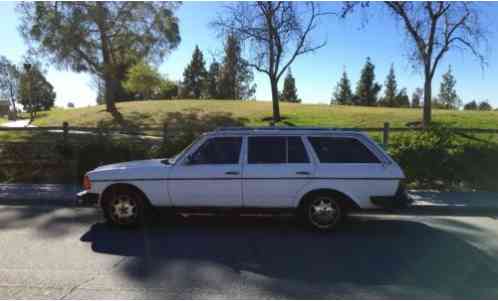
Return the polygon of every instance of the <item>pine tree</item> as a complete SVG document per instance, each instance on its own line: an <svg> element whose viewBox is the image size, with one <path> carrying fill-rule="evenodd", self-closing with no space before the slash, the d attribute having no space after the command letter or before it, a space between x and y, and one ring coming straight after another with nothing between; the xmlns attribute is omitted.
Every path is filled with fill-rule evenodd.
<svg viewBox="0 0 498 301"><path fill-rule="evenodd" d="M52 85L45 76L44 72L41 68L39 63L35 62L31 67L31 69L23 71L20 75L20 81L18 87L18 103L20 103L25 111L30 113L30 121L34 120L38 112L44 110L48 110L54 106L56 95L55 91Z"/></svg>
<svg viewBox="0 0 498 301"><path fill-rule="evenodd" d="M397 102L398 100L398 95L396 78L393 65L392 63L385 82L385 87L384 96L381 102L381 105L389 107L397 107L401 105Z"/></svg>
<svg viewBox="0 0 498 301"><path fill-rule="evenodd" d="M415 108L419 108L421 104L421 101L423 97L423 93L424 93L422 88L416 88L413 94L412 93L411 107Z"/></svg>
<svg viewBox="0 0 498 301"><path fill-rule="evenodd" d="M182 83L183 87L182 96L192 98L198 99L202 96L205 91L207 76L207 72L205 66L205 62L202 53L197 44L193 53L191 62L184 71L183 76L184 78Z"/></svg>
<svg viewBox="0 0 498 301"><path fill-rule="evenodd" d="M437 101L437 106L447 109L457 109L461 105L461 101L455 90L456 83L456 79L454 77L452 73L451 64L448 70L442 77L442 81L440 86L440 90Z"/></svg>
<svg viewBox="0 0 498 301"><path fill-rule="evenodd" d="M297 93L297 89L295 85L295 79L292 74L290 67L284 80L284 84L282 93L281 94L280 101L287 102L291 102L298 103L302 100L298 98Z"/></svg>
<svg viewBox="0 0 498 301"><path fill-rule="evenodd" d="M398 94L396 95L395 100L396 107L409 107L410 105L410 100L408 94L407 96L407 92L406 88L402 88Z"/></svg>
<svg viewBox="0 0 498 301"><path fill-rule="evenodd" d="M213 99L218 99L219 97L219 88L218 88L220 77L220 65L217 61L213 61L210 65L207 78L207 90L208 98Z"/></svg>
<svg viewBox="0 0 498 301"><path fill-rule="evenodd" d="M232 99L236 100L241 99L248 99L254 95L255 91L255 85L252 84L253 80L253 74L246 60L242 58L240 43L236 36L230 33L225 40L224 55L221 68L219 91L219 95L221 99Z"/></svg>
<svg viewBox="0 0 498 301"><path fill-rule="evenodd" d="M477 102L474 100L472 100L472 101L464 105L464 110L477 110L478 108Z"/></svg>
<svg viewBox="0 0 498 301"><path fill-rule="evenodd" d="M479 104L478 109L481 111L491 111L493 109L491 105L490 105L488 101L483 101Z"/></svg>
<svg viewBox="0 0 498 301"><path fill-rule="evenodd" d="M357 85L356 90L355 96L353 100L354 104L358 105L371 106L375 106L378 100L377 97L378 94L381 89L381 85L375 82L375 66L371 62L370 58L367 57L366 63L362 69L360 79Z"/></svg>
<svg viewBox="0 0 498 301"><path fill-rule="evenodd" d="M341 78L337 85L332 97L331 104L349 105L352 104L353 96L351 88L349 79L345 70L344 70Z"/></svg>

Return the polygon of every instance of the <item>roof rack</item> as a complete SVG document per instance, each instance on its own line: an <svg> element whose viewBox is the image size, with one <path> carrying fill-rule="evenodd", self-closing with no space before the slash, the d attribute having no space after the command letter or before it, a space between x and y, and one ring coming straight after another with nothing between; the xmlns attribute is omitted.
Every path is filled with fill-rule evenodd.
<svg viewBox="0 0 498 301"><path fill-rule="evenodd" d="M224 127L218 128L214 131L271 131L357 131L360 129L350 128L336 128L314 127L280 127L270 126L268 127Z"/></svg>

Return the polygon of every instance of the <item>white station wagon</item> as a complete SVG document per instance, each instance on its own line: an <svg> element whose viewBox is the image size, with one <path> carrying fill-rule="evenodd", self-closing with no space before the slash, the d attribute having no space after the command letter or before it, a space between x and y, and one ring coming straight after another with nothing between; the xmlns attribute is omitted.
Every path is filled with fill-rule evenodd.
<svg viewBox="0 0 498 301"><path fill-rule="evenodd" d="M99 204L108 222L121 226L137 226L145 221L146 214L156 207L166 207L182 212L218 209L228 209L233 212L240 212L269 210L280 212L291 209L308 225L319 230L332 230L347 212L354 209L372 209L406 204L409 200L402 184L405 175L400 168L380 146L363 133L319 128L223 128L202 135L173 159L159 159L127 162L102 166L88 172L84 179L84 190L77 195L81 201Z"/></svg>

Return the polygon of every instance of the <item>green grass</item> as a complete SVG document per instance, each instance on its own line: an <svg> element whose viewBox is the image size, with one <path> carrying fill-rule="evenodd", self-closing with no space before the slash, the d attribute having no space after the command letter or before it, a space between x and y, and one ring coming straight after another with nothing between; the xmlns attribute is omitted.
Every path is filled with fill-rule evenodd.
<svg viewBox="0 0 498 301"><path fill-rule="evenodd" d="M272 108L270 102L240 101L174 100L176 101L142 101L119 103L118 108L127 122L136 126L160 127L164 118L171 117L174 112L180 112L174 117L187 119L189 110L198 110L200 115L207 119L216 118L221 114L226 118L248 126L259 126L268 125L268 120L271 116ZM422 109L340 106L280 103L281 114L285 119L281 125L310 126L351 127L382 127L385 122L390 122L391 127L405 127L407 122L421 121ZM82 126L95 127L99 121L112 125L112 119L110 114L106 112L104 105L85 108L73 109L54 109L50 111L40 113L34 124L38 126L61 126L64 121L69 122L70 126ZM494 111L489 112L437 110L433 110L433 120L457 127L476 128L498 128L498 112Z"/></svg>

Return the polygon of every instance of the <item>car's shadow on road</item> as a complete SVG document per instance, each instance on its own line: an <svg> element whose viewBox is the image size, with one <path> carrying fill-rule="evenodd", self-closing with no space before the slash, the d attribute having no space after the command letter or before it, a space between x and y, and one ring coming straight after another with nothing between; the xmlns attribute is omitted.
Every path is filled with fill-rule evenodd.
<svg viewBox="0 0 498 301"><path fill-rule="evenodd" d="M185 280L182 285L187 286L196 270L178 269L178 264L200 264L209 263L238 275L245 272L271 278L271 282L264 288L289 298L326 298L329 292L325 290L307 291L303 288L317 286L332 288L336 285L347 284L363 286L392 287L402 286L406 289L395 294L400 298L427 298L441 296L445 298L497 298L498 264L495 259L454 234L417 222L400 219L381 219L369 217L354 218L346 223L336 232L324 234L305 230L291 220L260 218L225 218L197 217L147 227L141 230L121 230L112 228L102 223L95 224L82 236L81 241L90 242L94 252L127 256L127 260L120 267L127 277L139 282L155 277L177 277ZM163 271L177 265L174 273L170 275ZM296 284L282 286L282 282Z"/></svg>

